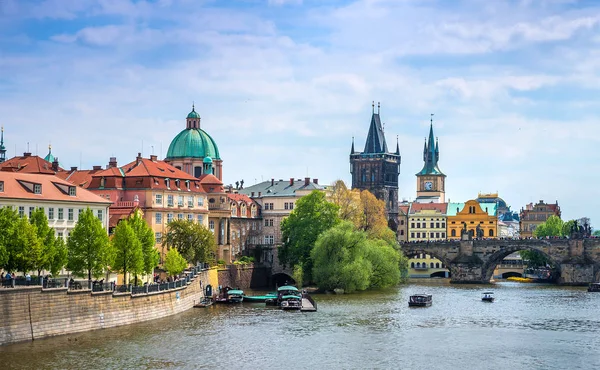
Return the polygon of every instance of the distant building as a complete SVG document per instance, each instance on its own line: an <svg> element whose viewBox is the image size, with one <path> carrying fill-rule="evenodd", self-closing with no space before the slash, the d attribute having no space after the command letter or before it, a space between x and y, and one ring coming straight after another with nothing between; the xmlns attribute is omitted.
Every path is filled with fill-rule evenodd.
<svg viewBox="0 0 600 370"><path fill-rule="evenodd" d="M450 276L449 271L445 265L439 260L435 258L428 254L421 253L411 257L409 260L409 269L408 274L410 278L424 278L439 277L446 278Z"/></svg>
<svg viewBox="0 0 600 370"><path fill-rule="evenodd" d="M44 174L53 175L64 170L59 165L58 158L54 158L54 162L49 162L39 156L35 156L28 152L26 152L21 156L17 156L0 163L0 171L4 171L35 174Z"/></svg>
<svg viewBox="0 0 600 370"><path fill-rule="evenodd" d="M530 203L520 210L520 235L523 237L532 237L534 231L538 225L546 221L549 217L554 215L560 218L561 216L561 211L557 200L555 204L548 204L541 200L536 204Z"/></svg>
<svg viewBox="0 0 600 370"><path fill-rule="evenodd" d="M448 203L417 203L413 202L410 206L408 216L408 232L409 234L408 241L430 241L445 240L447 236L446 222Z"/></svg>
<svg viewBox="0 0 600 370"><path fill-rule="evenodd" d="M473 237L477 237L477 230L479 229L481 233L481 237L488 238L498 238L498 233L497 203L480 203L476 200L470 200L464 203L448 203L447 219L448 229L448 239L453 239L457 240L461 238L462 231L465 227L467 231Z"/></svg>
<svg viewBox="0 0 600 370"><path fill-rule="evenodd" d="M398 228L397 237L399 242L406 242L408 239L408 230L409 232L408 223L408 216L410 207L410 203L401 203L399 206L398 222L399 224Z"/></svg>
<svg viewBox="0 0 600 370"><path fill-rule="evenodd" d="M85 189L80 188L52 174L26 173L22 172L0 171L0 207L8 206L16 209L21 217L30 217L35 209L43 208L48 219L49 226L55 230L56 235L66 239L75 226L82 211L89 208L102 223L105 229L108 229L109 209L111 202Z"/></svg>
<svg viewBox="0 0 600 370"><path fill-rule="evenodd" d="M259 204L245 194L234 193L228 192L227 197L229 198L231 213L231 218L230 225L232 258L237 259L242 255L255 257L256 246L261 244L260 236L262 228L262 218Z"/></svg>
<svg viewBox="0 0 600 370"><path fill-rule="evenodd" d="M394 153L388 151L383 128L380 118L379 111L379 103L377 113L375 113L374 104L371 121L363 153L355 151L353 139L350 155L350 170L352 177L352 189L368 190L385 203L386 218L388 221L388 225L394 232L398 232L398 178L400 171L401 158L398 143Z"/></svg>
<svg viewBox="0 0 600 370"><path fill-rule="evenodd" d="M421 171L416 174L417 180L417 194L416 203L445 203L445 181L446 175L440 170L438 165L439 157L439 143L434 140L433 124L431 119L429 137L424 144L423 157L424 165Z"/></svg>

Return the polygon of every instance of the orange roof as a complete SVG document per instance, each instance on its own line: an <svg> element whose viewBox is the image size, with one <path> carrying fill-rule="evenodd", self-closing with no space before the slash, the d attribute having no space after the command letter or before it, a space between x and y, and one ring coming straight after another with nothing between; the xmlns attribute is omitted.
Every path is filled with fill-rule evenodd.
<svg viewBox="0 0 600 370"><path fill-rule="evenodd" d="M229 199L239 203L242 202L246 204L246 205L250 205L255 202L251 199L251 198L244 194L234 193L228 193L227 195Z"/></svg>
<svg viewBox="0 0 600 370"><path fill-rule="evenodd" d="M410 214L414 214L421 211L426 210L436 210L442 214L446 214L448 204L446 203L421 203L413 202L410 207Z"/></svg>
<svg viewBox="0 0 600 370"><path fill-rule="evenodd" d="M410 207L411 206L399 206L399 211L405 215L408 215Z"/></svg>
<svg viewBox="0 0 600 370"><path fill-rule="evenodd" d="M150 176L162 178L170 178L193 181L197 180L196 178L183 171L178 169L171 165L163 161L154 161L150 159L140 158L132 162L121 167L126 176L137 176L141 177L146 176Z"/></svg>
<svg viewBox="0 0 600 370"><path fill-rule="evenodd" d="M20 156L14 157L0 164L0 170L3 171L19 172L24 173L49 174L55 174L55 172L52 168L52 163L49 162L38 156L33 156L29 153L25 153L25 156ZM59 167L59 171L63 171L63 169Z"/></svg>
<svg viewBox="0 0 600 370"><path fill-rule="evenodd" d="M81 187L88 188L91 182L93 175L101 171L102 170L77 170L73 171L68 171L60 172L55 175L74 184Z"/></svg>
<svg viewBox="0 0 600 370"><path fill-rule="evenodd" d="M24 173L16 172L8 172L0 171L0 179L4 184L4 191L0 193L0 200L5 199L30 199L44 201L81 202L92 203L112 204L111 202L87 190L80 188L76 188L76 196L69 196L69 187L75 185L54 175ZM41 185L41 191L38 195L34 193L34 189L37 184Z"/></svg>
<svg viewBox="0 0 600 370"><path fill-rule="evenodd" d="M199 176L200 183L202 187L206 193L217 193L221 192L221 193L225 192L224 190L223 183L215 176L211 174L207 174Z"/></svg>

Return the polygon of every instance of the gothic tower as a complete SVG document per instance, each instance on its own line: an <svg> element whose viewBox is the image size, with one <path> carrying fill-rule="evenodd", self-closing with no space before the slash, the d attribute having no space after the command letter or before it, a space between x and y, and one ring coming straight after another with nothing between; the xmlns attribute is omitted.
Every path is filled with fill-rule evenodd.
<svg viewBox="0 0 600 370"><path fill-rule="evenodd" d="M0 138L0 163L2 163L6 161L6 149L4 145L4 139L3 137L4 127L1 127Z"/></svg>
<svg viewBox="0 0 600 370"><path fill-rule="evenodd" d="M353 138L350 156L350 170L352 177L352 188L363 190L368 190L372 193L379 199L385 202L388 225L392 230L397 231L398 225L398 178L400 171L401 158L398 141L395 153L388 152L388 150L383 129L380 118L380 105L378 102L378 109L376 114L373 103L372 117L369 130L363 152L356 152L354 148L354 140Z"/></svg>
<svg viewBox="0 0 600 370"><path fill-rule="evenodd" d="M429 138L425 141L423 153L424 166L422 170L416 174L417 180L417 197L416 202L423 203L445 203L445 181L446 175L442 173L438 166L439 156L439 144L437 140L434 140L433 126L431 117L430 125Z"/></svg>

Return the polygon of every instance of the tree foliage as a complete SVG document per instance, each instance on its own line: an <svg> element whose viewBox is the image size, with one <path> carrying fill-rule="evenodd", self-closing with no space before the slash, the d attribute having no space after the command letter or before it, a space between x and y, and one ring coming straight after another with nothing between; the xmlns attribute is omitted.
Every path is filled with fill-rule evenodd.
<svg viewBox="0 0 600 370"><path fill-rule="evenodd" d="M171 248L167 253L165 258L164 267L170 276L173 276L181 273L185 268L187 264L186 259L180 255L177 249Z"/></svg>
<svg viewBox="0 0 600 370"><path fill-rule="evenodd" d="M600 230L595 230L592 235L596 237L600 237Z"/></svg>
<svg viewBox="0 0 600 370"><path fill-rule="evenodd" d="M5 270L10 271L8 264L10 252L10 245L15 226L18 219L19 218L17 212L10 207L1 207L0 212L0 267L4 268Z"/></svg>
<svg viewBox="0 0 600 370"><path fill-rule="evenodd" d="M40 252L34 262L34 269L38 271L38 277L41 270L50 270L50 264L54 257L55 252L55 243L56 241L54 229L50 228L48 221L43 208L38 208L31 214L30 223L36 226L37 235L40 242Z"/></svg>
<svg viewBox="0 0 600 370"><path fill-rule="evenodd" d="M66 244L64 240L61 236L56 236L53 245L53 251L52 255L48 260L48 266L47 268L53 276L56 276L67 263L68 259L68 252Z"/></svg>
<svg viewBox="0 0 600 370"><path fill-rule="evenodd" d="M176 248L181 256L183 256L189 263L195 264L202 262L214 261L217 248L214 234L207 228L203 225L189 220L174 220L168 224L168 229L165 238L165 244L171 248Z"/></svg>
<svg viewBox="0 0 600 370"><path fill-rule="evenodd" d="M94 216L93 211L87 208L80 215L77 223L71 233L67 243L68 249L68 260L67 267L75 276L84 276L87 272L88 280L91 280L92 276L96 277L101 276L103 272L111 262L112 258L110 245L107 233L99 219Z"/></svg>
<svg viewBox="0 0 600 370"><path fill-rule="evenodd" d="M554 266L554 263L545 255L537 251L533 250L523 250L518 252L523 260L527 267L532 267L534 268L539 267Z"/></svg>
<svg viewBox="0 0 600 370"><path fill-rule="evenodd" d="M386 241L380 239L378 240L369 240L367 244L367 258L370 262L372 266L372 274L370 278L370 288L383 288L395 285L399 283L401 276L401 254Z"/></svg>
<svg viewBox="0 0 600 370"><path fill-rule="evenodd" d="M307 282L311 280L309 275L312 270L311 252L319 235L338 223L339 219L338 215L339 207L336 205L327 201L324 193L316 190L297 200L295 208L288 217L283 220L281 227L283 244L279 249L279 260L284 266L289 265L293 267L301 263L307 278Z"/></svg>
<svg viewBox="0 0 600 370"><path fill-rule="evenodd" d="M42 244L37 234L37 230L36 226L32 224L25 218L18 218L11 233L8 245L9 255L9 259L7 265L7 270L20 271L24 273L32 270L36 268L42 252Z"/></svg>
<svg viewBox="0 0 600 370"><path fill-rule="evenodd" d="M349 221L358 226L361 223L364 213L360 199L360 190L350 190L342 180L337 180L332 187L332 192L329 200L339 207L339 218L342 220Z"/></svg>
<svg viewBox="0 0 600 370"><path fill-rule="evenodd" d="M564 226L564 222L556 215L551 215L545 222L538 225L532 234L536 237L542 237L565 236L569 234L565 234Z"/></svg>
<svg viewBox="0 0 600 370"><path fill-rule="evenodd" d="M142 244L136 235L128 220L119 223L116 228L111 242L113 250L114 258L112 265L113 270L123 273L123 284L127 284L127 272L136 275L143 272L144 268L144 258L142 248Z"/></svg>
<svg viewBox="0 0 600 370"><path fill-rule="evenodd" d="M141 273L150 274L154 272L154 268L158 266L160 258L159 253L155 247L155 238L154 233L139 211L133 214L127 221L127 222L132 229L136 237L140 243L143 259L143 268Z"/></svg>

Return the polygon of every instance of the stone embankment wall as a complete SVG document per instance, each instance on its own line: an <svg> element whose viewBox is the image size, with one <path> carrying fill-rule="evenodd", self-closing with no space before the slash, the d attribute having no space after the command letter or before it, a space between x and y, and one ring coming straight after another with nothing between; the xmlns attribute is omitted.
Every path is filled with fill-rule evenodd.
<svg viewBox="0 0 600 370"><path fill-rule="evenodd" d="M69 291L65 288L47 289L32 287L12 289L8 288L0 289L0 345L86 331L131 324L173 315L189 309L203 297L203 288L208 284L217 284L215 271L208 270L200 272L186 287L148 294L132 295L128 293L118 293L106 292L92 293L88 291Z"/></svg>
<svg viewBox="0 0 600 370"><path fill-rule="evenodd" d="M270 269L266 267L255 267L252 265L231 265L224 269L218 270L218 277L219 285L242 289L261 288L269 286L270 278Z"/></svg>

